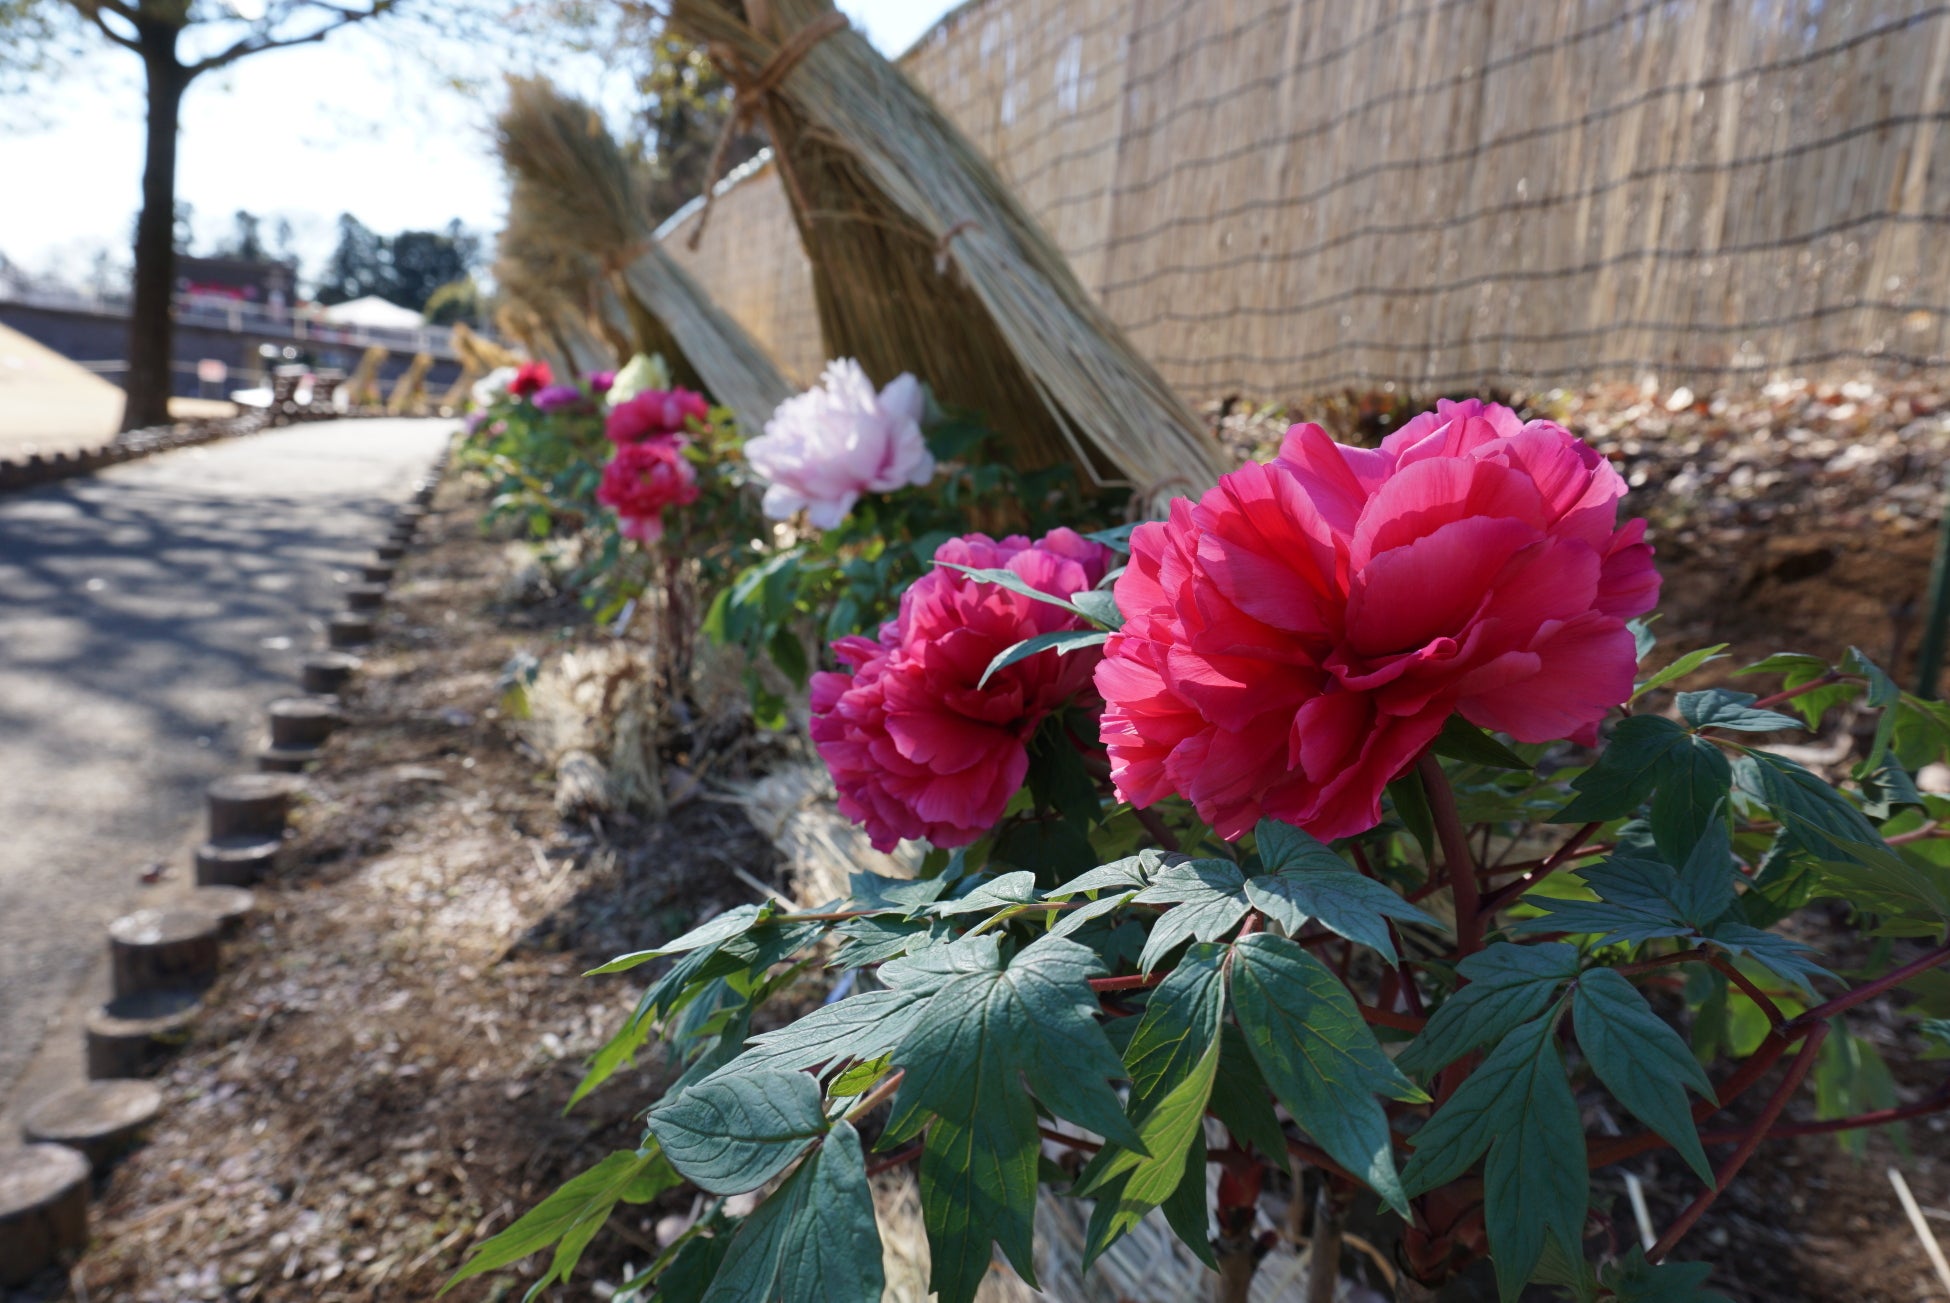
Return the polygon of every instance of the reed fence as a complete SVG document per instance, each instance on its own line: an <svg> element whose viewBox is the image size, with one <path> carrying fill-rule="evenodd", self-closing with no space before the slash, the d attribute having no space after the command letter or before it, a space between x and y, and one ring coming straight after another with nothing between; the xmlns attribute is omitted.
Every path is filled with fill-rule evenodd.
<svg viewBox="0 0 1950 1303"><path fill-rule="evenodd" d="M1544 385L1653 372L1666 384L1712 385L1771 373L1942 365L1950 341L1950 2L1878 0L977 0L952 13L901 59L904 69L989 154L1113 318L1187 398L1294 395L1392 382L1420 393L1489 384ZM809 272L774 171L759 164L722 190L698 250L687 247L695 211L667 223L668 247L797 379L810 379L822 359Z"/></svg>

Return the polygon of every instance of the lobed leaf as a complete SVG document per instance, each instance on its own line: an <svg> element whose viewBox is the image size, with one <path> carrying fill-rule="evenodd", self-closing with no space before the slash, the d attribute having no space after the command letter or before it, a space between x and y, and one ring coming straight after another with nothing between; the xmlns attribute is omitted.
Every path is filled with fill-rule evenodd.
<svg viewBox="0 0 1950 1303"><path fill-rule="evenodd" d="M1579 976L1579 955L1576 947L1560 942L1520 945L1498 942L1462 960L1456 971L1468 981L1438 1007L1418 1036L1394 1060L1401 1070L1426 1078L1468 1052L1502 1041L1512 1030L1536 1017L1551 1001L1559 987Z"/></svg>
<svg viewBox="0 0 1950 1303"><path fill-rule="evenodd" d="M1756 695L1717 688L1701 691L1680 693L1677 697L1678 708L1683 718L1695 729L1713 728L1740 732L1771 732L1802 729L1801 722L1794 717L1755 707Z"/></svg>
<svg viewBox="0 0 1950 1303"><path fill-rule="evenodd" d="M1238 925L1252 907L1247 894L1247 881L1238 865L1228 860L1196 859L1165 866L1157 872L1149 885L1131 899L1136 904L1171 904L1153 924L1138 963L1141 970L1148 973L1178 945L1189 939L1208 942L1220 939Z"/></svg>
<svg viewBox="0 0 1950 1303"><path fill-rule="evenodd" d="M1363 1020L1349 991L1332 972L1292 940L1257 932L1234 943L1228 975L1232 1007L1250 1051L1276 1098L1320 1147L1400 1213L1407 1215L1406 1197L1395 1165L1388 1122L1377 1095L1406 1101L1422 1101L1428 1097L1396 1069Z"/></svg>
<svg viewBox="0 0 1950 1303"><path fill-rule="evenodd" d="M881 1245L859 1137L851 1124L840 1120L817 1150L745 1220L733 1237L705 1296L714 1303L774 1303L783 1298L819 1299L823 1303L879 1303L885 1286Z"/></svg>
<svg viewBox="0 0 1950 1303"><path fill-rule="evenodd" d="M686 1178L708 1192L721 1195L741 1194L758 1188L800 1156L826 1129L822 1092L814 1078L802 1072L750 1071L713 1076L666 1100L648 1114L647 1125L674 1167Z"/></svg>
<svg viewBox="0 0 1950 1303"><path fill-rule="evenodd" d="M1635 985L1611 968L1594 968L1581 975L1574 990L1573 1007L1578 1043L1600 1079L1623 1106L1671 1144L1708 1186L1716 1184L1684 1094L1688 1085L1708 1101L1718 1103L1712 1085L1680 1035L1653 1012Z"/></svg>

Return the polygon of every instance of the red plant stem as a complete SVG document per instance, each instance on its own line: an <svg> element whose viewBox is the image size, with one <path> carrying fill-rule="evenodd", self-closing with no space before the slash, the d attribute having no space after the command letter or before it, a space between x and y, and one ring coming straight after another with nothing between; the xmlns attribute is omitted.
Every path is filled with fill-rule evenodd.
<svg viewBox="0 0 1950 1303"><path fill-rule="evenodd" d="M1931 820L1920 827L1907 833L1899 834L1885 838L1886 843L1890 845L1902 845L1933 838L1950 837L1950 829L1946 829L1937 820Z"/></svg>
<svg viewBox="0 0 1950 1303"><path fill-rule="evenodd" d="M1443 852L1445 870L1451 886L1455 904L1457 942L1456 955L1459 959L1476 952L1482 945L1482 921L1475 865L1468 848L1466 832L1460 818L1453 792L1439 762L1432 752L1424 752L1415 763L1422 781Z"/></svg>
<svg viewBox="0 0 1950 1303"><path fill-rule="evenodd" d="M1318 1169L1357 1183L1365 1184L1322 1151L1304 1142L1288 1138L1286 1144L1290 1156Z"/></svg>
<svg viewBox="0 0 1950 1303"><path fill-rule="evenodd" d="M1411 1012L1419 1017L1426 1014L1421 994L1415 982L1403 949L1399 930L1393 920L1386 920L1389 936L1399 960L1396 970L1400 977L1402 993Z"/></svg>
<svg viewBox="0 0 1950 1303"><path fill-rule="evenodd" d="M1603 825L1599 822L1591 822L1582 827L1550 856L1543 860L1535 871L1505 885L1489 895L1482 905L1486 913L1492 913L1527 891L1537 883L1570 862L1597 852L1595 848L1585 847L1584 842Z"/></svg>
<svg viewBox="0 0 1950 1303"><path fill-rule="evenodd" d="M1049 1127L1039 1126L1038 1132L1046 1139L1086 1153L1096 1153L1103 1148L1102 1142L1094 1141L1080 1137L1068 1135Z"/></svg>
<svg viewBox="0 0 1950 1303"><path fill-rule="evenodd" d="M1695 1124L1701 1123L1717 1111L1730 1105L1773 1066L1793 1042L1779 1030L1770 1034L1736 1072L1716 1089L1717 1101L1701 1099L1692 1106L1692 1116ZM1595 1168L1606 1166L1650 1149L1661 1147L1665 1142L1656 1137L1637 1136L1608 1140L1587 1149L1588 1167Z"/></svg>
<svg viewBox="0 0 1950 1303"><path fill-rule="evenodd" d="M1945 945L1875 980L1809 1010L1783 1025L1782 1031L1789 1031L1821 1022L1888 990L1899 986L1950 959L1950 945Z"/></svg>
<svg viewBox="0 0 1950 1303"><path fill-rule="evenodd" d="M1786 1021L1786 1017L1772 999L1753 982L1738 970L1722 953L1711 953L1706 961L1723 975L1761 1009L1772 1028L1780 1028Z"/></svg>
<svg viewBox="0 0 1950 1303"><path fill-rule="evenodd" d="M1175 853L1180 851L1180 844L1174 833L1166 826L1161 818L1153 810L1134 807L1132 812L1138 823L1158 844L1165 851Z"/></svg>
<svg viewBox="0 0 1950 1303"><path fill-rule="evenodd" d="M1167 974L1163 972L1156 972L1149 974L1136 974L1124 976L1089 979L1088 983L1093 990L1101 993L1108 992L1147 989L1162 983Z"/></svg>
<svg viewBox="0 0 1950 1303"><path fill-rule="evenodd" d="M886 1102L894 1095L905 1075L905 1069L896 1069L846 1114L846 1119L850 1122L858 1120L870 1113L881 1104Z"/></svg>
<svg viewBox="0 0 1950 1303"><path fill-rule="evenodd" d="M1753 703L1754 709L1766 709L1807 694L1840 681L1841 675L1832 670L1807 683L1760 699Z"/></svg>
<svg viewBox="0 0 1950 1303"><path fill-rule="evenodd" d="M1708 960L1708 951L1696 948L1616 966L1615 971L1622 975L1631 975L1675 964Z"/></svg>
<svg viewBox="0 0 1950 1303"><path fill-rule="evenodd" d="M1422 1017L1390 1011L1372 1006L1357 1003L1357 1008L1365 1021L1372 1024L1410 1032L1419 1032L1426 1024L1426 1019Z"/></svg>
<svg viewBox="0 0 1950 1303"><path fill-rule="evenodd" d="M1541 857L1487 867L1481 872L1484 877L1501 877L1516 873L1528 873L1541 868L1548 863L1561 864L1556 858L1561 851L1550 857ZM1595 842L1577 847L1571 853L1570 858L1574 859L1603 854L1615 849L1615 842Z"/></svg>
<svg viewBox="0 0 1950 1303"><path fill-rule="evenodd" d="M917 1141L892 1154L876 1160L867 1166L867 1176L875 1176L913 1161L921 1156L924 1151L924 1142Z"/></svg>
<svg viewBox="0 0 1950 1303"><path fill-rule="evenodd" d="M1818 1024L1812 1028L1784 1077L1758 1118L1729 1159L1717 1170L1714 1187L1699 1194L1669 1227L1649 1252L1647 1257L1655 1263L1662 1261L1727 1187L1756 1150L1812 1067L1828 1031L1826 1024Z"/></svg>

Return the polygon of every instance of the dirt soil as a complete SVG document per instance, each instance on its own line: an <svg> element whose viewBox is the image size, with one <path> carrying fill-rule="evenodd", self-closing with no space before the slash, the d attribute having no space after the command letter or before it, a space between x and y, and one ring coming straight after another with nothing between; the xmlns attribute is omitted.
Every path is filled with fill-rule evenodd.
<svg viewBox="0 0 1950 1303"><path fill-rule="evenodd" d="M232 953L194 1042L165 1078L166 1112L153 1142L114 1171L94 1212L94 1246L74 1274L73 1297L169 1303L196 1300L429 1300L473 1244L504 1227L572 1175L641 1135L633 1116L655 1097L656 1065L620 1077L564 1116L583 1059L618 1026L641 988L631 977L582 978L593 964L676 935L696 919L757 897L727 866L769 879L775 853L735 806L698 799L677 809L667 824L565 828L535 765L496 720L503 663L584 636L573 606L516 607L496 600L506 574L502 548L479 535L480 506L451 481L401 570L377 645L346 698L348 720L308 783L283 871L261 887L257 920ZM654 1219L690 1199L629 1210L589 1252L572 1296L586 1297L590 1279L621 1280L654 1257ZM540 1266L466 1283L448 1297L464 1300L518 1297Z"/></svg>
<svg viewBox="0 0 1950 1303"><path fill-rule="evenodd" d="M756 897L729 867L773 881L773 851L733 805L694 800L663 825L564 827L538 764L496 720L504 663L589 637L574 606L504 602L505 555L477 529L480 506L450 481L386 611L382 640L347 700L350 720L309 782L287 868L263 889L259 919L237 948L195 1043L167 1076L168 1111L154 1141L115 1170L96 1209L96 1245L76 1272L74 1297L132 1301L429 1299L466 1252L578 1171L639 1135L634 1117L656 1094L655 1065L624 1077L564 1117L581 1062L630 1008L637 981L579 977L592 962L669 937L697 918ZM1627 395L1679 450L1653 454L1589 395L1556 396L1554 410L1608 448L1643 491L1632 505L1655 516L1667 585L1663 637L1677 649L1728 639L1747 660L1784 647L1834 655L1853 642L1883 656L1927 570L1935 495L1909 492L1920 476L1934 486L1950 431L1927 396L1856 398L1808 389L1735 412L1678 395ZM1879 1133L1859 1160L1824 1136L1768 1144L1682 1247L1681 1256L1714 1262L1713 1285L1741 1303L1909 1303L1948 1299L1897 1203L1884 1169L1898 1164L1939 1232L1950 1233L1950 1137L1942 1117L1909 1126L1906 1151ZM618 1218L588 1251L572 1299L653 1256L657 1218L690 1206L674 1196ZM1850 1015L1853 1030L1887 1041L1905 1103L1936 1087L1944 1065L1901 1066L1916 1048L1893 1000ZM1802 488L1772 480L1754 497L1753 446L1819 425L1822 446ZM1666 1226L1698 1188L1681 1163L1664 1154L1624 1165L1645 1180L1654 1225ZM1285 409L1229 413L1228 440L1242 450L1277 440ZM1880 461L1837 446L1828 413L1848 402L1878 444ZM457 1299L518 1298L540 1263L460 1287ZM1636 1238L1619 1171L1595 1193L1620 1245ZM1325 414L1336 433L1375 434L1374 412L1353 399Z"/></svg>

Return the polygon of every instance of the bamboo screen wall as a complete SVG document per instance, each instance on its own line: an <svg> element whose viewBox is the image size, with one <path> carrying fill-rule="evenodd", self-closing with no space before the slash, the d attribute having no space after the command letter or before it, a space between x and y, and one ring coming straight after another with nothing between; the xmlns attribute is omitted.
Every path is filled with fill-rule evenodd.
<svg viewBox="0 0 1950 1303"><path fill-rule="evenodd" d="M1768 372L1943 364L1950 341L1950 4L1886 0L979 0L956 11L904 58L904 68L990 155L1134 341L1188 397L1293 396L1341 385L1396 382L1417 390L1491 382L1537 384L1655 371L1667 383L1711 384ZM699 252L684 247L694 215L674 224L672 248L801 381L821 362L808 273L775 173L760 167L720 195Z"/></svg>

